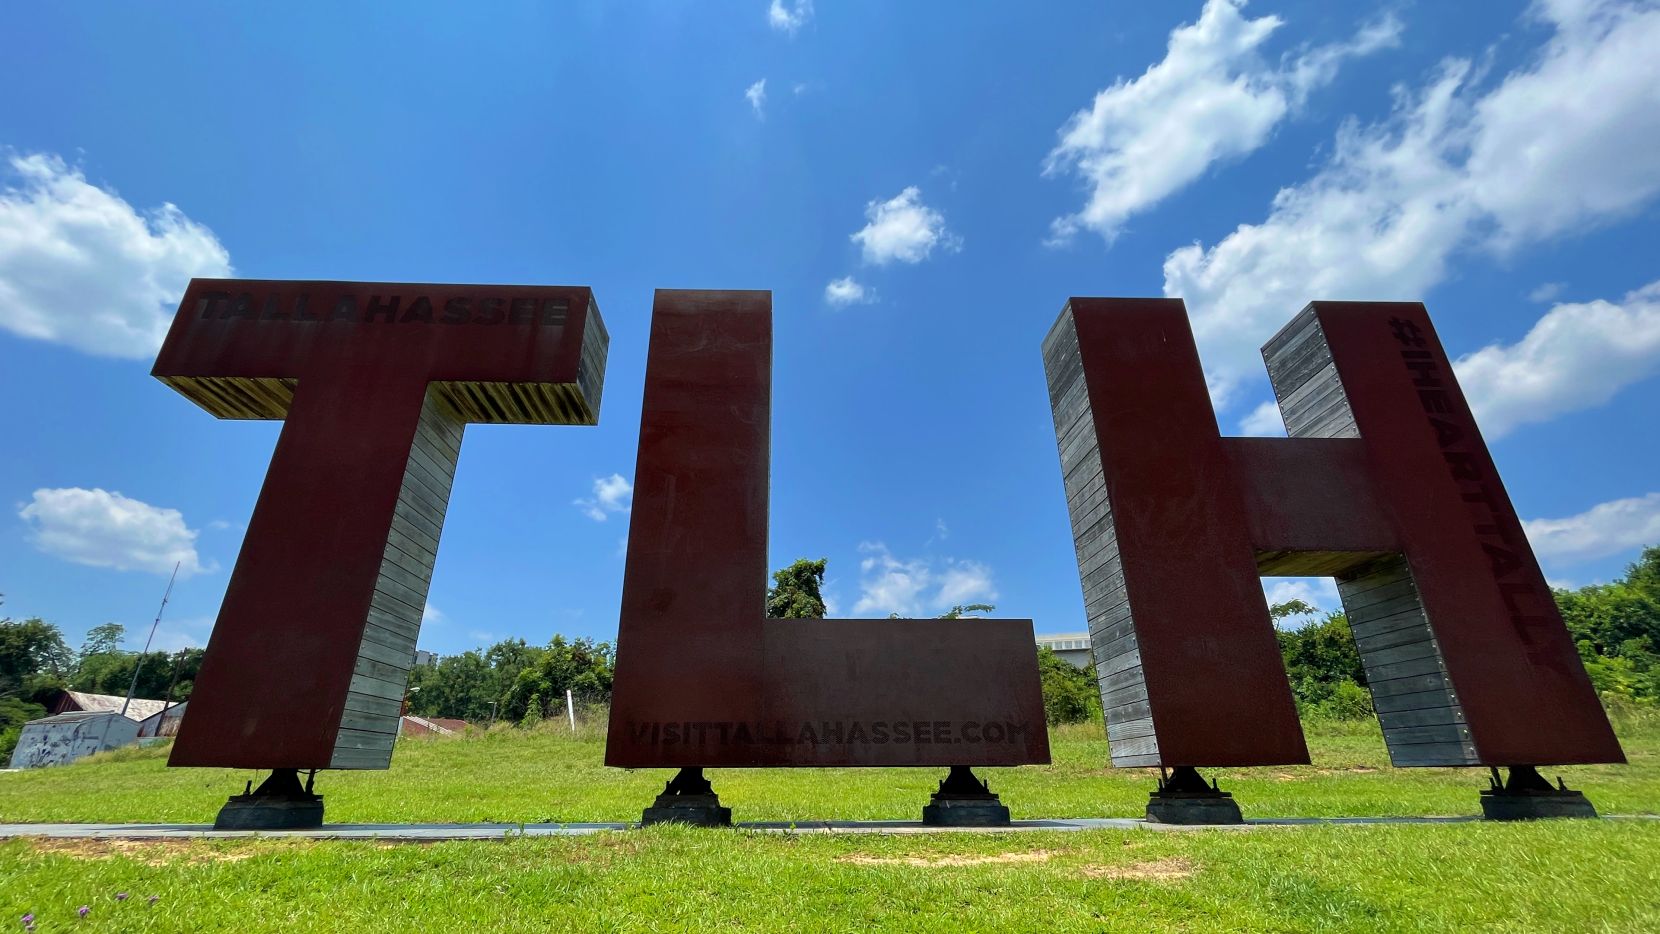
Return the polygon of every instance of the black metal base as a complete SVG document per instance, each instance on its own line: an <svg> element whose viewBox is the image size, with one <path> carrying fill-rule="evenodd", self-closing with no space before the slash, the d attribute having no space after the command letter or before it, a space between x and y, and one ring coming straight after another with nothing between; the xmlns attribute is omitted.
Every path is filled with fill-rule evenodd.
<svg viewBox="0 0 1660 934"><path fill-rule="evenodd" d="M1481 792L1481 802L1484 818L1488 820L1507 821L1559 818L1594 818L1598 816L1593 806L1581 792L1565 788L1560 778L1554 787L1531 766L1511 766L1508 783L1500 780L1497 768L1493 768L1490 788Z"/></svg>
<svg viewBox="0 0 1660 934"><path fill-rule="evenodd" d="M296 769L275 769L259 788L229 798L218 814L214 826L218 830L265 830L314 829L322 826L324 809L322 796L311 793L313 774L302 788Z"/></svg>
<svg viewBox="0 0 1660 934"><path fill-rule="evenodd" d="M947 778L940 783L929 804L923 808L922 822L929 826L964 827L984 827L1009 826L1011 822L1009 809L1001 804L999 796L990 792L988 785L974 776L970 766L952 766Z"/></svg>
<svg viewBox="0 0 1660 934"><path fill-rule="evenodd" d="M708 827L731 827L731 809L722 806L701 768L683 768L666 785L651 807L644 809L641 822L642 827L665 822Z"/></svg>
<svg viewBox="0 0 1660 934"><path fill-rule="evenodd" d="M1240 809L1229 793L1221 791L1214 783L1207 784L1194 767L1181 766L1175 768L1169 775L1160 779L1158 790L1150 794L1145 816L1149 822L1177 825L1236 825L1244 822Z"/></svg>

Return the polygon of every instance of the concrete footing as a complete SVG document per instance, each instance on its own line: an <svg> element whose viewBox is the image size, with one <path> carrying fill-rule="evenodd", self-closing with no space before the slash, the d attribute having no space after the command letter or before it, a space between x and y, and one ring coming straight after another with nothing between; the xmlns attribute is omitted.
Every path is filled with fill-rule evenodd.
<svg viewBox="0 0 1660 934"><path fill-rule="evenodd" d="M728 827L732 825L732 810L722 805L700 768L683 768L665 786L664 790L655 800L653 806L643 809L641 826L665 823L673 823L709 827Z"/></svg>
<svg viewBox="0 0 1660 934"><path fill-rule="evenodd" d="M231 796L218 814L214 826L215 830L288 830L320 828L323 824L324 806L322 796L312 793L310 780L302 788L296 769L275 769L258 790L251 790L242 795Z"/></svg>
<svg viewBox="0 0 1660 934"><path fill-rule="evenodd" d="M952 766L947 778L941 782L929 803L923 808L922 821L925 826L942 827L1005 827L1011 825L1010 810L1001 804L999 796L990 792L989 785L975 777L969 766Z"/></svg>
<svg viewBox="0 0 1660 934"><path fill-rule="evenodd" d="M1511 766L1508 781L1501 780L1496 767L1492 771L1491 787L1481 792L1480 797L1484 819L1498 821L1512 821L1557 818L1594 818L1598 816L1592 804L1581 792L1567 788L1559 779L1554 787L1531 766Z"/></svg>
<svg viewBox="0 0 1660 934"><path fill-rule="evenodd" d="M1214 783L1207 784L1194 767L1180 766L1160 778L1158 789L1150 794L1145 814L1148 822L1177 825L1235 825L1244 823L1240 809L1230 793L1221 791Z"/></svg>

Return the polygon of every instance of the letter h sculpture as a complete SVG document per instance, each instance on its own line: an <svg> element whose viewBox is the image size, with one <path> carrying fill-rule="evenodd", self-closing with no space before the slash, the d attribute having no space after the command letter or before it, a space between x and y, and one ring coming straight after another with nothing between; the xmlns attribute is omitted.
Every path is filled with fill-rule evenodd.
<svg viewBox="0 0 1660 934"><path fill-rule="evenodd" d="M1625 761L1426 312L1418 303L1313 302L1262 349L1289 438L1221 438L1184 306L1178 299L1072 298L1042 344L1051 402L1113 764L1171 769L1149 803L1149 818L1183 822L1238 821L1232 799L1198 776L1197 767L1307 763L1308 755L1258 575L1335 576L1393 764L1400 766L1491 766L1494 786L1483 794L1484 812L1492 819L1594 813L1582 795L1544 782L1536 765Z"/></svg>

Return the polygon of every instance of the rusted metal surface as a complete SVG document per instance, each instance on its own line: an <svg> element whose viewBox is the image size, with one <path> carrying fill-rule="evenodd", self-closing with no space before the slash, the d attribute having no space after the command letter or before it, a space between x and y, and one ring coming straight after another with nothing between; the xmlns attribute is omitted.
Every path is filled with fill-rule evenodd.
<svg viewBox="0 0 1660 934"><path fill-rule="evenodd" d="M1502 765L1624 762L1624 756L1598 700L1424 306L1417 303L1314 302L1310 307L1322 330L1368 460L1371 476L1387 509L1481 764Z"/></svg>
<svg viewBox="0 0 1660 934"><path fill-rule="evenodd" d="M771 293L658 291L652 323L606 763L623 767L1009 765L1048 762L1049 755L1030 620L768 620L764 618L770 454Z"/></svg>
<svg viewBox="0 0 1660 934"><path fill-rule="evenodd" d="M152 373L219 418L284 418L284 423L169 764L250 768L383 768L387 765L448 497L448 487L465 422L592 425L597 421L608 339L588 288L193 279Z"/></svg>
<svg viewBox="0 0 1660 934"><path fill-rule="evenodd" d="M1220 436L1184 308L1179 300L1073 298L1049 335L1044 348L1080 562L1086 581L1096 574L1106 580L1085 593L1114 762L1119 765L1238 766L1307 762L1308 756L1258 577L1247 507ZM1071 427L1084 419L1094 429L1095 451L1068 445ZM1104 561L1092 563L1095 534L1111 536ZM1080 486L1077 477L1097 478Z"/></svg>
<svg viewBox="0 0 1660 934"><path fill-rule="evenodd" d="M1072 299L1044 344L1059 445L1116 765L1216 766L1307 762L1257 574L1316 574L1337 576L1393 759L1399 765L1498 765L1624 761L1422 304L1315 302L1265 345L1264 354L1291 439L1220 439L1184 309L1179 300Z"/></svg>

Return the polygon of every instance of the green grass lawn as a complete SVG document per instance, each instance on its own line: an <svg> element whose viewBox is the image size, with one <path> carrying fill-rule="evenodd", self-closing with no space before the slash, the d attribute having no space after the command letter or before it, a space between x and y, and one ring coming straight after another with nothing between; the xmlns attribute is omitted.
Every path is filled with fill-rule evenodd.
<svg viewBox="0 0 1660 934"><path fill-rule="evenodd" d="M1154 833L1140 830L1005 835L821 836L662 828L570 838L404 845L333 841L111 843L23 840L0 843L0 933L32 911L40 930L677 930L1436 930L1471 928L1549 930L1660 930L1660 820L1508 824L1368 825ZM391 772L321 775L330 822L635 820L669 773L606 771L598 735L561 733L550 725L538 731L401 743ZM1311 725L1314 766L1218 772L1248 816L1443 815L1476 813L1483 774L1475 770L1391 770L1375 727ZM164 769L164 750L129 750L66 768L0 775L0 821L209 821L226 795L239 790L248 773ZM932 770L722 770L709 773L738 820L916 817L938 775ZM1108 770L1098 727L1057 730L1053 766L988 772L1017 817L1138 816L1152 781L1147 770ZM1631 765L1559 770L1606 814L1660 812L1660 721L1624 718L1618 723Z"/></svg>

